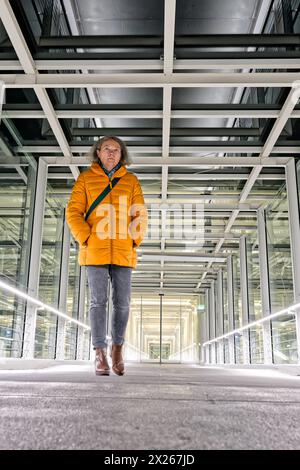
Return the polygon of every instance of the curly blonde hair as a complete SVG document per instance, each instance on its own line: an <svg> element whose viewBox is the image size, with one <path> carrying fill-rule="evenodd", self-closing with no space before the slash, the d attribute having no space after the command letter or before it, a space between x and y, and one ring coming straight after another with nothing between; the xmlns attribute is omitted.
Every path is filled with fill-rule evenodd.
<svg viewBox="0 0 300 470"><path fill-rule="evenodd" d="M113 140L119 144L121 149L121 157L120 162L124 165L129 166L132 162L127 149L126 145L123 141L123 140L118 137L114 136L105 136L101 138L91 147L91 148L88 154L89 158L92 163L95 162L99 163L99 158L97 153L97 149L100 149L103 143L109 140Z"/></svg>

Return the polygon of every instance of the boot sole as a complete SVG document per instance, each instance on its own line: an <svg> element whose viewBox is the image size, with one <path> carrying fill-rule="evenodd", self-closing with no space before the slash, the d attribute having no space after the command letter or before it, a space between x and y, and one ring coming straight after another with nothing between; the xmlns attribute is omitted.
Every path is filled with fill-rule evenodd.
<svg viewBox="0 0 300 470"><path fill-rule="evenodd" d="M94 373L98 376L109 376L110 374L110 372L108 371L97 371Z"/></svg>

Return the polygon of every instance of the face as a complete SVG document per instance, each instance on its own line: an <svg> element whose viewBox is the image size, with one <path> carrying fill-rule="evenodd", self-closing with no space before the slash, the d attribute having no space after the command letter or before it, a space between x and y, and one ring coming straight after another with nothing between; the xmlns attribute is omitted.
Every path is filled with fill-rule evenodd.
<svg viewBox="0 0 300 470"><path fill-rule="evenodd" d="M121 158L121 148L119 144L115 141L111 139L106 141L101 145L101 150L97 149L97 154L102 163L108 171L109 171L116 166L119 162Z"/></svg>

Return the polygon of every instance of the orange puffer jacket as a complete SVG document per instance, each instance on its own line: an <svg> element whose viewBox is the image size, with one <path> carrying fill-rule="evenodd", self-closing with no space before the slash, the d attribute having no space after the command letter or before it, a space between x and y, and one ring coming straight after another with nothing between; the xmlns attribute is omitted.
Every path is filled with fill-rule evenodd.
<svg viewBox="0 0 300 470"><path fill-rule="evenodd" d="M91 213L85 222L84 215L93 202L106 187L109 183L109 179L98 163L92 163L91 167L80 174L73 188L71 196L66 209L66 218L72 234L80 247L78 260L80 265L94 265L113 264L135 268L137 263L136 247L140 245L146 233L148 221L148 215L141 187L137 177L122 166L113 174L112 180L117 177L122 177L111 191Z"/></svg>

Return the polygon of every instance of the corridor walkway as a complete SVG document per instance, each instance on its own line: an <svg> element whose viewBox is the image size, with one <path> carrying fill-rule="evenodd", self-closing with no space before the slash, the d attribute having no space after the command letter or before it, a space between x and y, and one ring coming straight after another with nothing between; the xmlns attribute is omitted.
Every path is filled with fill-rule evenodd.
<svg viewBox="0 0 300 470"><path fill-rule="evenodd" d="M43 368L33 369L34 361L19 363L19 367L27 364L28 370L8 370L3 368L10 367L2 361L0 373L0 449L147 449L300 449L300 378L295 371L290 373L264 368L247 369L207 367L185 365L127 364L127 374L123 377L112 375L108 377L96 377L93 373L93 367L90 362L71 363L56 363L46 360Z"/></svg>

